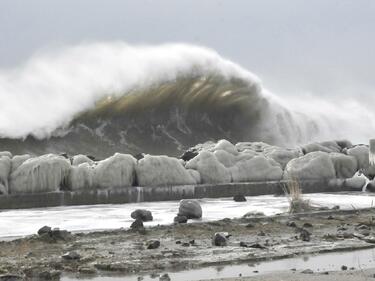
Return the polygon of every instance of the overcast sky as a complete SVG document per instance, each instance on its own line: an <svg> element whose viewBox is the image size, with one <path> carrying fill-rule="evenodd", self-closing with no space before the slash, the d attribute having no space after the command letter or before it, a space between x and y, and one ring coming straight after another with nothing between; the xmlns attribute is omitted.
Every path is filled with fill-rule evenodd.
<svg viewBox="0 0 375 281"><path fill-rule="evenodd" d="M96 0L65 0L61 1L41 0L0 0L0 68L4 69L21 64L35 52L42 52L46 49L88 42L120 40L132 43L153 44L171 42L183 42L203 45L214 49L224 56L236 62L260 76L266 87L279 94L297 94L301 92L308 92L321 95L335 95L350 94L358 97L366 93L374 95L375 79L375 1L369 0L258 0L199 1L169 0L165 1L137 0L132 1Z"/></svg>

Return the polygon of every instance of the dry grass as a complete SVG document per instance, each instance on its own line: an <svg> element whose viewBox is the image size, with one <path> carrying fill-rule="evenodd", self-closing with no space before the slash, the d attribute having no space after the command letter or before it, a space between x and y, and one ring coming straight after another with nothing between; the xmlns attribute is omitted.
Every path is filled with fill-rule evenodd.
<svg viewBox="0 0 375 281"><path fill-rule="evenodd" d="M283 190L289 202L289 213L296 213L305 212L311 210L311 208L309 200L304 200L300 185L298 180L294 179L290 179L284 186L283 184Z"/></svg>

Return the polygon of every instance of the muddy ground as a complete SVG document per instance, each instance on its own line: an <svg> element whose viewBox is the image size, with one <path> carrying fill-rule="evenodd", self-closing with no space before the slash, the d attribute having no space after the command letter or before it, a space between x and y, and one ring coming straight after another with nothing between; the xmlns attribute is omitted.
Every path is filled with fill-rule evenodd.
<svg viewBox="0 0 375 281"><path fill-rule="evenodd" d="M162 273L179 270L196 268L213 265L220 265L247 262L248 263L271 259L290 257L297 255L375 247L375 209L345 211L333 210L294 215L282 215L270 217L252 216L240 219L226 219L213 222L181 224L148 228L144 231L122 230L68 234L62 231L51 234L35 235L12 241L0 241L0 274L5 281L6 275L14 275L15 280L59 280L61 275L68 274L75 277L119 274L124 275ZM218 232L227 232L230 236L225 247L212 245L212 236ZM155 249L148 249L150 241L154 242ZM295 280L287 279L253 279L256 280ZM297 273L285 273L295 277ZM232 279L234 280L254 280L249 279ZM312 279L313 275L307 277Z"/></svg>

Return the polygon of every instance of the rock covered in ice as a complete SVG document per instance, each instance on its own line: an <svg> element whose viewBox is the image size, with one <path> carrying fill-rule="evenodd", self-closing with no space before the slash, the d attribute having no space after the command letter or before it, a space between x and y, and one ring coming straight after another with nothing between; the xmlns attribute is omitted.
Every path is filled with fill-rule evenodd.
<svg viewBox="0 0 375 281"><path fill-rule="evenodd" d="M330 153L333 152L339 152L341 151L341 147L334 141L328 141L324 142L318 142L312 143L302 146L302 150L304 154L307 154L312 152L316 152L318 151Z"/></svg>
<svg viewBox="0 0 375 281"><path fill-rule="evenodd" d="M10 193L14 194L58 191L63 186L67 184L67 182L71 166L68 160L61 156L49 154L38 157L29 159L22 163L16 170L12 171L10 178Z"/></svg>
<svg viewBox="0 0 375 281"><path fill-rule="evenodd" d="M352 156L356 158L358 166L358 169L360 169L364 171L367 171L369 167L369 147L364 145L359 145L357 146L353 146L355 147L346 150L346 154Z"/></svg>
<svg viewBox="0 0 375 281"><path fill-rule="evenodd" d="M11 172L11 159L8 157L10 156L3 155L5 156L0 156L0 194L5 194L5 195L9 193L9 184L8 179Z"/></svg>
<svg viewBox="0 0 375 281"><path fill-rule="evenodd" d="M229 169L231 173L232 181L235 182L270 181L274 181L281 180L283 175L283 171L278 163L272 159L268 159L263 156L257 156L247 160L239 161L233 166Z"/></svg>
<svg viewBox="0 0 375 281"><path fill-rule="evenodd" d="M6 156L11 159L12 159L13 156L11 152L7 151L0 151L0 157L5 156Z"/></svg>
<svg viewBox="0 0 375 281"><path fill-rule="evenodd" d="M183 185L193 185L198 183L199 177L197 173L188 171L181 163L178 159L162 155L160 156L145 155L143 159L139 160L136 169L138 184L141 186L160 186Z"/></svg>
<svg viewBox="0 0 375 281"><path fill-rule="evenodd" d="M198 200L190 199L185 199L180 201L178 216L184 216L188 219L198 219L202 217L202 209L200 204Z"/></svg>
<svg viewBox="0 0 375 281"><path fill-rule="evenodd" d="M375 180L373 180L369 182L366 187L366 191L373 192L375 192Z"/></svg>
<svg viewBox="0 0 375 281"><path fill-rule="evenodd" d="M92 189L93 185L93 183L94 167L92 166L88 163L83 163L76 166L72 166L71 169L69 177L69 189L73 191L78 190L88 189Z"/></svg>
<svg viewBox="0 0 375 281"><path fill-rule="evenodd" d="M132 156L128 154L123 154L117 153L112 156L104 160L98 162L93 172L93 186L96 188L126 187L132 186L135 179L135 175L136 159Z"/></svg>
<svg viewBox="0 0 375 281"><path fill-rule="evenodd" d="M198 171L201 177L201 183L208 183L212 184L217 183L231 183L231 174L229 170L222 164L212 152L206 151L202 151L196 157L191 160L186 164L186 168L191 169Z"/></svg>
<svg viewBox="0 0 375 281"><path fill-rule="evenodd" d="M355 174L358 169L358 166L356 158L352 156L343 154L341 153L330 153L329 155L331 159L335 169L337 178L351 178Z"/></svg>
<svg viewBox="0 0 375 281"><path fill-rule="evenodd" d="M30 156L32 155L26 154L22 155L15 155L12 159L12 171L14 171L23 163L27 160L33 157Z"/></svg>
<svg viewBox="0 0 375 281"><path fill-rule="evenodd" d="M287 165L284 172L284 179L295 178L301 180L312 180L327 179L331 179L336 177L336 173L332 162L330 158L328 153L322 152L312 152L305 155L295 159L291 160Z"/></svg>
<svg viewBox="0 0 375 281"><path fill-rule="evenodd" d="M77 166L84 163L93 164L94 162L94 161L85 155L79 154L80 155L76 155L72 157L72 164L73 166Z"/></svg>
<svg viewBox="0 0 375 281"><path fill-rule="evenodd" d="M346 179L345 178L344 184L345 186L350 188L353 190L361 191L364 190L367 185L370 181L369 180L364 174L360 172L356 172L354 176L350 178Z"/></svg>
<svg viewBox="0 0 375 281"><path fill-rule="evenodd" d="M264 150L264 154L266 157L271 159L275 161L281 165L282 169L284 169L288 162L293 159L299 157L303 155L301 150L297 149L287 149L281 148L274 146L270 146Z"/></svg>

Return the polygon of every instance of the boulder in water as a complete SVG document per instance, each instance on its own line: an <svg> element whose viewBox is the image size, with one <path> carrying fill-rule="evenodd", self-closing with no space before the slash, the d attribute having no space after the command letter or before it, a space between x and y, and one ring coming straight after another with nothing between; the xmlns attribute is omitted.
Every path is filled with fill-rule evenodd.
<svg viewBox="0 0 375 281"><path fill-rule="evenodd" d="M143 159L139 160L136 169L138 184L141 186L160 186L183 185L193 185L197 183L196 179L180 162L177 158L170 157L166 156L158 156L146 155Z"/></svg>
<svg viewBox="0 0 375 281"><path fill-rule="evenodd" d="M131 218L135 219L135 220L139 219L143 221L143 222L152 221L153 219L153 217L151 211L143 209L137 209L131 213Z"/></svg>
<svg viewBox="0 0 375 281"><path fill-rule="evenodd" d="M199 200L189 199L184 199L180 201L178 216L184 216L188 218L186 219L198 219L202 217L202 209L200 203L197 201Z"/></svg>

